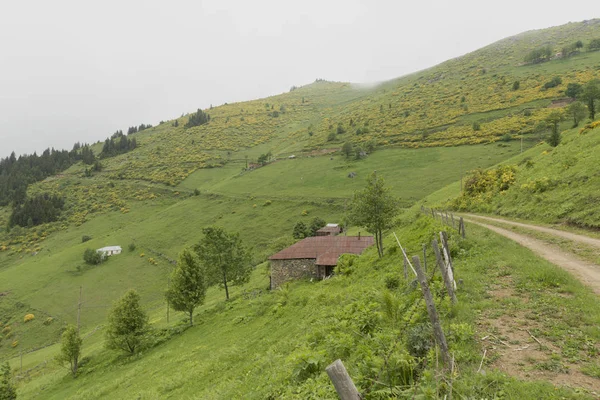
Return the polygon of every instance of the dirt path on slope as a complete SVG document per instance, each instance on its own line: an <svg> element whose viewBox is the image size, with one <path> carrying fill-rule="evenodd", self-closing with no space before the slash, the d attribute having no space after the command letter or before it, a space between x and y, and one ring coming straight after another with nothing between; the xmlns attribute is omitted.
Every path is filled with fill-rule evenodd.
<svg viewBox="0 0 600 400"><path fill-rule="evenodd" d="M479 225L508 238L530 249L543 258L554 264L559 266L570 272L591 288L596 294L600 295L600 266L594 264L580 259L569 253L564 252L540 240L502 228L477 221L473 219L465 219L465 221ZM554 234L560 231L562 238L566 234L576 236L572 240L578 241L589 244L595 242L599 242L594 245L600 247L600 241L598 240L549 228L546 228L487 217L468 215L471 217L491 220L542 231L547 233Z"/></svg>
<svg viewBox="0 0 600 400"><path fill-rule="evenodd" d="M490 217L471 214L463 214L467 217L491 221L513 226L525 228L561 237L570 240L600 248L600 239L597 239L586 236L551 228L528 224Z"/></svg>

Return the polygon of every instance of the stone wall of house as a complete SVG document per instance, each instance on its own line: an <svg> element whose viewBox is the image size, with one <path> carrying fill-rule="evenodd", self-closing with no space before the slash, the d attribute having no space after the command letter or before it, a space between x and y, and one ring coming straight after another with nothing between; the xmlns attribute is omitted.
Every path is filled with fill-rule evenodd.
<svg viewBox="0 0 600 400"><path fill-rule="evenodd" d="M287 281L295 279L310 278L317 278L317 268L315 259L293 259L289 260L271 260L271 289L275 289Z"/></svg>

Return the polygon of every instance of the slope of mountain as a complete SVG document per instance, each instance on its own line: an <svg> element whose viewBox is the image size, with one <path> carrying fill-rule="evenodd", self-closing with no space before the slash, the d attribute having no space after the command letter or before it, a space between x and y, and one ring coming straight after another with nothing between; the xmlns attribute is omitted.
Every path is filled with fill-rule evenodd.
<svg viewBox="0 0 600 400"><path fill-rule="evenodd" d="M575 140L576 132L567 133L560 147L541 156L546 147L532 147L540 140L533 128L551 112L551 101L561 98L568 83L584 83L599 76L600 52L585 52L532 65L522 64L527 52L548 44L558 53L563 46L600 36L600 19L521 34L432 68L373 87L320 81L274 97L210 108L210 123L186 129L187 115L132 135L139 145L131 152L101 160L102 170L90 173L86 165L76 164L63 173L28 187L28 196L51 192L65 197L65 208L59 221L34 227L15 227L0 234L0 322L6 330L0 343L0 360L9 359L14 369L19 364L18 353L24 351L24 367L33 379L18 381L22 397L74 398L131 397L151 398L178 397L234 398L327 397L333 394L321 367L337 356L356 362L351 371L374 398L382 388L375 383L386 350L376 344L399 333L396 317L421 326L427 317L419 307L413 292L396 304L404 310L386 321L385 300L377 294L387 287L386 276L400 274L398 257L390 241L385 259L378 262L372 252L361 258L354 276L336 278L322 284L295 283L290 291L267 293L265 267L258 267L249 286L233 289L234 301L225 304L217 287L210 290L207 303L198 312L199 326L131 360L103 350L102 326L111 303L130 287L138 289L155 328L176 327L182 316L174 313L166 322L164 292L167 276L180 250L197 242L202 228L213 223L240 233L244 241L254 246L256 263L262 262L279 239L288 240L295 222L319 216L330 222L342 221L346 201L374 168L382 174L405 208L460 178L466 170L489 167L519 154L522 136L525 150L519 159L534 166L517 177L518 183L490 206L508 214L545 219L544 195L527 193L527 185L552 171L558 191L547 206L558 211L549 218L570 218L582 225L592 225L598 210L583 206L595 198L592 153L597 129ZM513 255L499 254L489 243L507 245L482 233L474 242L452 242L464 260L469 285L457 310L440 304L464 370L475 370L481 354L474 338L475 314L490 307L482 283L520 258L531 260L526 269L513 272L523 289L531 279L536 289L549 289L544 299L551 303L563 292L544 281L548 276L556 278L571 293L588 296L577 283L516 248ZM50 360L58 349L55 344L64 325L77 321L79 287L85 295L80 317L87 359L80 380L72 381ZM403 341L394 354L398 374L407 374L396 386L417 384L425 397L432 390L434 373L405 351ZM415 222L411 216L400 229L414 254L440 227L422 218ZM98 267L86 267L82 258L85 249L119 244L126 251ZM520 383L493 373L490 378L514 396L554 390L551 385ZM467 393L487 398L499 393L480 376L470 373L457 380ZM598 336L591 327L599 320L596 312L583 309L571 312L581 318L581 327L597 345ZM369 321L367 315L373 314L382 336L366 338L358 326ZM274 160L257 169L245 168L269 152ZM569 187L581 187L581 194L560 205L558 198L569 195ZM355 151L349 158L338 152L343 142L352 142ZM10 212L9 207L0 207L0 224L6 226ZM437 196L444 202L459 186L454 184ZM545 83L560 75L562 84L544 90ZM483 262L498 266L498 271L478 272ZM36 314L35 321L23 322L26 313ZM368 148L368 156L356 160L355 155ZM467 391L472 383L488 389ZM442 284L435 282L439 304ZM408 280L401 289L411 293ZM527 216L518 204L525 201ZM592 372L597 365L587 358Z"/></svg>

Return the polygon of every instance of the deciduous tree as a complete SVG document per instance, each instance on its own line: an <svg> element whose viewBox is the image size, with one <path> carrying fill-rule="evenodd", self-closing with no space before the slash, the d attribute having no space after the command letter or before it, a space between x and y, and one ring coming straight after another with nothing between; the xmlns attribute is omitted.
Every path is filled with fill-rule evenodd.
<svg viewBox="0 0 600 400"><path fill-rule="evenodd" d="M582 102L577 101L570 104L567 108L567 113L573 120L573 127L577 127L579 123L586 115L586 109Z"/></svg>
<svg viewBox="0 0 600 400"><path fill-rule="evenodd" d="M76 327L70 324L63 333L61 341L61 352L56 356L56 360L61 364L68 364L74 378L77 374L82 345L82 340Z"/></svg>
<svg viewBox="0 0 600 400"><path fill-rule="evenodd" d="M115 303L108 317L108 325L106 331L106 344L108 348L121 350L133 354L143 345L148 328L148 317L140 305L140 295L134 290L129 290L122 298Z"/></svg>
<svg viewBox="0 0 600 400"><path fill-rule="evenodd" d="M389 194L389 190L385 185L382 177L377 177L376 172L373 172L367 181L367 187L361 191L355 192L353 199L350 205L350 217L354 225L363 226L370 232L374 233L379 255L381 258L383 255L383 241L382 239L383 231L391 227L393 218L396 214L398 207L397 201L393 196Z"/></svg>
<svg viewBox="0 0 600 400"><path fill-rule="evenodd" d="M206 269L209 287L215 284L222 284L225 290L227 301L229 298L229 286L248 283L252 269L251 260L251 253L243 244L238 233L229 233L218 227L209 227L203 229L204 236L194 248L199 257L200 261Z"/></svg>
<svg viewBox="0 0 600 400"><path fill-rule="evenodd" d="M193 326L193 313L195 308L204 303L206 291L206 276L204 266L201 265L192 251L186 249L181 253L176 267L171 274L170 281L170 286L166 293L166 297L171 307L177 311L188 312L190 326Z"/></svg>
<svg viewBox="0 0 600 400"><path fill-rule="evenodd" d="M582 90L581 97L587 104L590 119L593 120L595 117L596 108L596 104L597 100L600 100L600 80L592 80L585 85Z"/></svg>

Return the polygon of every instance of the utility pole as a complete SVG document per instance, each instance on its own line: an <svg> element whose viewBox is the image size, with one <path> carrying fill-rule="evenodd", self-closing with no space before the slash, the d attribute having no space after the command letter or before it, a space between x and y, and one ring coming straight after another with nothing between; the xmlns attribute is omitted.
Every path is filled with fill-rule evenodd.
<svg viewBox="0 0 600 400"><path fill-rule="evenodd" d="M79 335L80 327L80 317L82 301L82 286L80 286L79 297L78 305L77 320L77 331Z"/></svg>
<svg viewBox="0 0 600 400"><path fill-rule="evenodd" d="M523 134L521 134L521 153L523 153Z"/></svg>
<svg viewBox="0 0 600 400"><path fill-rule="evenodd" d="M169 296L165 296L167 297L167 323L169 323L169 313L170 311ZM170 286L170 275L168 278L167 292L169 292Z"/></svg>

